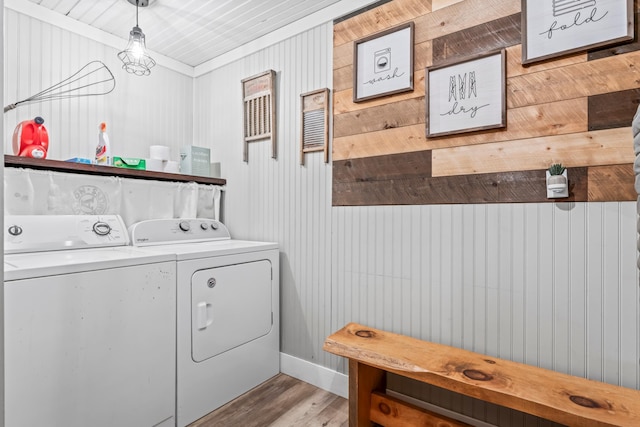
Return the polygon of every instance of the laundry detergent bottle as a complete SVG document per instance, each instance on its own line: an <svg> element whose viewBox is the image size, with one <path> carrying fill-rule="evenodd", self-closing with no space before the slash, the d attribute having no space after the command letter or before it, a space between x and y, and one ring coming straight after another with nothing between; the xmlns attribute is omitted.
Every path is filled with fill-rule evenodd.
<svg viewBox="0 0 640 427"><path fill-rule="evenodd" d="M99 165L111 165L112 157L110 144L108 135L106 132L106 125L103 121L99 127L98 144L96 148L95 163Z"/></svg>
<svg viewBox="0 0 640 427"><path fill-rule="evenodd" d="M45 159L47 155L49 142L47 128L43 125L44 119L40 117L36 117L32 120L27 120L22 122L15 128L12 139L13 152L15 155L41 159Z"/></svg>

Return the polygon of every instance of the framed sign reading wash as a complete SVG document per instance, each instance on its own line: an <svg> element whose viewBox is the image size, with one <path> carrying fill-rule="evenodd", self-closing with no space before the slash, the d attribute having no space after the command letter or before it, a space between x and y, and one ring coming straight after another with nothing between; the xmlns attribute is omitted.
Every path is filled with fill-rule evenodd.
<svg viewBox="0 0 640 427"><path fill-rule="evenodd" d="M633 0L522 0L522 63L525 64L567 54L633 39L634 25Z"/></svg>
<svg viewBox="0 0 640 427"><path fill-rule="evenodd" d="M409 22L359 40L354 42L354 68L353 101L358 102L379 97L413 90L413 66L414 22Z"/></svg>

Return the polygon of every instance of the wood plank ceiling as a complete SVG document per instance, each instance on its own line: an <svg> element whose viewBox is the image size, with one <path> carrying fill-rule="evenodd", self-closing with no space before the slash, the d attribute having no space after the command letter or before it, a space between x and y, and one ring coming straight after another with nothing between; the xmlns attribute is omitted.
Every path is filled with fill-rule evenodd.
<svg viewBox="0 0 640 427"><path fill-rule="evenodd" d="M149 0L149 7L139 8L138 26L145 32L147 48L190 66L196 66L304 17L340 1L335 0ZM31 2L126 40L136 20L136 8L126 0L29 0Z"/></svg>

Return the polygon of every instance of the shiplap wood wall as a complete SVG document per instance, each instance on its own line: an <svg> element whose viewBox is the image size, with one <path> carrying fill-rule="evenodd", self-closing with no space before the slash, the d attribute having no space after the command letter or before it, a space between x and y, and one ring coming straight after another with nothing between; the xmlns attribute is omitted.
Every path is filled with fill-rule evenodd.
<svg viewBox="0 0 640 427"><path fill-rule="evenodd" d="M639 44L634 42L622 46L575 54L525 67L521 65L521 0L475 0L453 1L397 0L336 24L334 28L334 159L333 205L362 205L503 202L546 202L545 169L553 163L560 162L569 167L570 201L617 201L634 200L630 123L638 104L640 83L637 67L640 62ZM502 48L507 51L507 128L435 138L425 138L425 68ZM355 40L409 21L415 22L415 44L414 91L360 103L353 103L353 45Z"/></svg>
<svg viewBox="0 0 640 427"><path fill-rule="evenodd" d="M116 82L115 90L107 95L46 102L19 106L15 109L4 114L4 145L6 153L12 154L11 137L14 129L19 122L39 116L44 118L50 141L48 158L58 160L95 155L100 122L106 122L113 153L118 156L148 158L150 145L165 145L171 147L172 159L178 161L180 146L193 143L193 78L159 66L153 68L151 77L142 78L129 74L121 68L116 49L6 8L4 12L5 31L4 50L4 105L22 100L69 77L90 61L97 60L104 62L114 75Z"/></svg>

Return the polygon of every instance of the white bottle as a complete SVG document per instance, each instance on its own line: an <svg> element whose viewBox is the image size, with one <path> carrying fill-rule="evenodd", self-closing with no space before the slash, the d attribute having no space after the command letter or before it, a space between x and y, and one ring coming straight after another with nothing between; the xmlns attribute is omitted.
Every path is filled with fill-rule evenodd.
<svg viewBox="0 0 640 427"><path fill-rule="evenodd" d="M111 150L108 136L106 132L106 125L104 122L100 124L100 130L98 138L98 144L96 148L95 163L99 165L111 165L112 159Z"/></svg>

